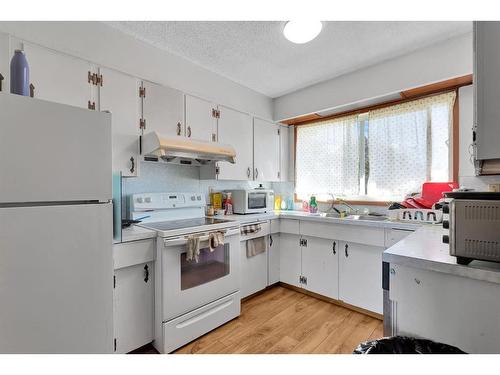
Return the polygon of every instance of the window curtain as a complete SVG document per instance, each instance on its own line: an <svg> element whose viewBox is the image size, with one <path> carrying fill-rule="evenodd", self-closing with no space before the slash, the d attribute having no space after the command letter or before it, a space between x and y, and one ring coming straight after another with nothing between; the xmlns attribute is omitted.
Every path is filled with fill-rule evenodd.
<svg viewBox="0 0 500 375"><path fill-rule="evenodd" d="M308 126L300 126L297 130L296 161L297 184L296 189L297 194L302 197L312 194L323 196L330 194L349 196L358 195L360 191L359 167L360 159L360 127L356 115L321 122Z"/></svg>
<svg viewBox="0 0 500 375"><path fill-rule="evenodd" d="M368 162L366 170L367 190L368 195L389 200L400 199L410 192L418 191L424 181L449 181L449 143L453 109L456 93L451 92L372 111L369 112L367 147Z"/></svg>

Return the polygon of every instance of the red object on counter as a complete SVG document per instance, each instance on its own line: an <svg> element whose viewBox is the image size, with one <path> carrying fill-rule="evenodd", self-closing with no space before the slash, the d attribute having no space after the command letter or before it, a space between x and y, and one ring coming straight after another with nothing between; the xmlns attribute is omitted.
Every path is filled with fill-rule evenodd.
<svg viewBox="0 0 500 375"><path fill-rule="evenodd" d="M439 201L443 197L443 193L452 191L454 189L459 187L458 183L454 182L427 182L422 184L422 191L421 198L429 203L433 204Z"/></svg>

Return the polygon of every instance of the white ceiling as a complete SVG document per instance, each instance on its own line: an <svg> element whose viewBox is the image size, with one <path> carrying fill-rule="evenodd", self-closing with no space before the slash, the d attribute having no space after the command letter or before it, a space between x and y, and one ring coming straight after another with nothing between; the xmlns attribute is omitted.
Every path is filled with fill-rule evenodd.
<svg viewBox="0 0 500 375"><path fill-rule="evenodd" d="M141 40L185 58L205 68L270 97L277 97L316 83L348 73L450 38L472 31L472 22L406 22L402 21L392 22L359 21L347 22L327 21L323 23L323 30L317 38L309 43L301 45L294 44L285 39L282 33L284 22L238 21L173 21L163 22L119 21L108 24Z"/></svg>

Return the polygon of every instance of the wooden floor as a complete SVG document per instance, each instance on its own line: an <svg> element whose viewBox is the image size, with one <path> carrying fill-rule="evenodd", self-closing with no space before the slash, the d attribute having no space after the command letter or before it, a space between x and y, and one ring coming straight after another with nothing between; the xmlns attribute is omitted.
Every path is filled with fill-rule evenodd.
<svg viewBox="0 0 500 375"><path fill-rule="evenodd" d="M280 286L276 286L242 303L242 311L239 317L190 343L175 352L180 354L251 353L255 354L268 353L351 353L360 342L383 337L383 330L382 321L365 315L297 292Z"/></svg>

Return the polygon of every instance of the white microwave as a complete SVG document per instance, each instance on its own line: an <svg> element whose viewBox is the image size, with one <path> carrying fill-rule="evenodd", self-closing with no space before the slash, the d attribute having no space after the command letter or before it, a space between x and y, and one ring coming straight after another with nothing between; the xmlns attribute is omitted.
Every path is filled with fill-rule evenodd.
<svg viewBox="0 0 500 375"><path fill-rule="evenodd" d="M236 214L240 214L263 213L272 211L274 207L274 193L272 190L256 189L248 189L244 190L231 190L233 206L233 212Z"/></svg>

